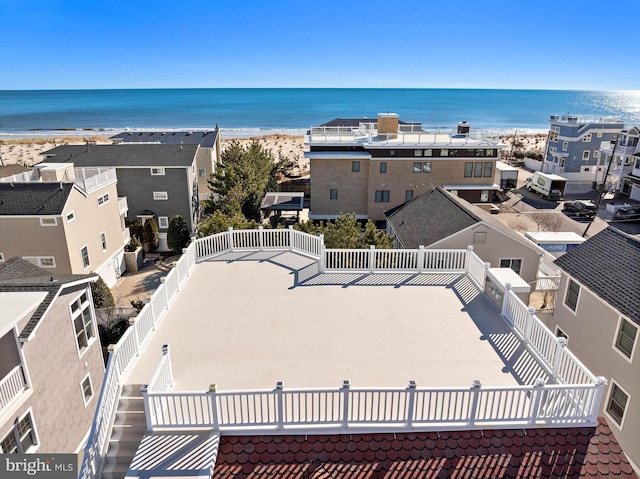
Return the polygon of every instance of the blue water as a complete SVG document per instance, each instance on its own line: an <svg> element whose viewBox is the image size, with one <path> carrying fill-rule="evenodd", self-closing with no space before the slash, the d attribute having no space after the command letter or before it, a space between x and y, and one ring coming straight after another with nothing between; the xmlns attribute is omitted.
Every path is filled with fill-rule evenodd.
<svg viewBox="0 0 640 479"><path fill-rule="evenodd" d="M628 123L640 124L640 91L611 92L592 91L438 89L138 89L127 90L0 91L0 136L49 135L53 130L70 129L104 129L108 131L128 129L200 129L211 128L218 124L222 131L240 136L277 131L297 133L335 118L376 117L378 112L396 112L403 121L418 121L429 126L452 126L462 120L470 122L473 127L494 130L517 129L535 131L548 130L548 115L570 113L578 115L616 116Z"/></svg>

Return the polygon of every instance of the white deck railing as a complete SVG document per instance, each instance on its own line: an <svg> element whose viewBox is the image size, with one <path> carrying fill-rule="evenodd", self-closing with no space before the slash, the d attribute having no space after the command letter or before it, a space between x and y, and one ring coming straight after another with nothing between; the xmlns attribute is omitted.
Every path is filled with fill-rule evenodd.
<svg viewBox="0 0 640 479"><path fill-rule="evenodd" d="M78 476L82 479L95 479L99 477L108 444L117 405L123 385L123 378L146 344L151 335L165 315L166 311L178 292L184 285L196 262L196 245L193 241L183 252L182 256L163 282L137 316L130 321L131 325L117 343L110 347L110 352L96 411L85 450L82 467ZM159 385L165 377L159 372L157 381Z"/></svg>
<svg viewBox="0 0 640 479"><path fill-rule="evenodd" d="M25 390L27 385L25 379L24 373L21 365L17 365L6 375L0 381L0 412L22 392Z"/></svg>
<svg viewBox="0 0 640 479"><path fill-rule="evenodd" d="M116 170L114 169L92 168L75 168L74 171L75 178L72 178L75 184L87 193L90 193L98 189L117 181Z"/></svg>

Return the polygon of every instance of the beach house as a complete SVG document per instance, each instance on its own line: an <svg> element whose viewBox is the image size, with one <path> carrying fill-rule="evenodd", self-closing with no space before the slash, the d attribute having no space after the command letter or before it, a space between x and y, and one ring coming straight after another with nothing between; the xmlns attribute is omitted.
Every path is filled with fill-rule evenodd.
<svg viewBox="0 0 640 479"><path fill-rule="evenodd" d="M387 233L394 236L396 247L415 249L421 246L431 249L460 249L472 245L476 254L484 261L495 267L510 268L527 282L535 285L544 251L525 237L502 223L489 213L455 196L439 186L404 204L385 212L387 223Z"/></svg>
<svg viewBox="0 0 640 479"><path fill-rule="evenodd" d="M604 419L597 417L607 380L593 375L511 290L510 284L501 284L502 298L499 308L485 293L486 265L471 249L336 250L326 248L322 238L291 229L230 230L192 242L109 355L101 398L85 450L81 479L166 476L230 478L251 477L580 477L614 471L622 477L636 477Z"/></svg>
<svg viewBox="0 0 640 479"><path fill-rule="evenodd" d="M612 160L610 172L613 176L615 181L615 190L623 194L636 201L640 201L640 126L634 126L630 128L623 130L615 143L603 143L601 147L601 154ZM603 182L600 177L598 183Z"/></svg>
<svg viewBox="0 0 640 479"><path fill-rule="evenodd" d="M170 144L177 145L186 144L199 146L196 155L196 160L198 184L199 198L202 201L209 199L211 193L208 187L207 181L211 174L215 172L217 164L221 161L221 142L218 125L214 130L200 131L126 131L114 136L110 138L114 143L125 143Z"/></svg>
<svg viewBox="0 0 640 479"><path fill-rule="evenodd" d="M461 122L454 131L424 128L420 123L407 123L400 120L396 113L380 113L377 119L336 119L309 130L304 142L309 148L304 157L310 160L311 183L309 219L334 219L342 213L354 213L358 219L372 219L380 229L385 227L384 212L438 186L472 203L490 203L493 199L493 193L501 188L494 181L496 166L503 144L491 137L472 131L468 123Z"/></svg>
<svg viewBox="0 0 640 479"><path fill-rule="evenodd" d="M17 255L54 274L78 274L92 272L99 274L109 286L113 286L125 270L124 248L130 241L129 229L125 227L124 219L127 213L127 198L118 194L116 170L107 168L78 168L72 163L40 163L31 170L0 179L0 262Z"/></svg>
<svg viewBox="0 0 640 479"><path fill-rule="evenodd" d="M588 117L570 114L565 115L550 115L550 125L547 146L543 161L542 172L560 174L573 174L577 180L583 178L587 181L595 178L596 172L600 172L606 169L600 150L601 143L615 140L624 127L624 122L615 117ZM583 176L577 175L584 172Z"/></svg>
<svg viewBox="0 0 640 479"><path fill-rule="evenodd" d="M0 264L0 385L0 453L4 454L37 452L42 453L79 452L86 441L96 408L105 370L89 284L98 278L95 274L68 275L54 274L48 269L40 268L16 256Z"/></svg>
<svg viewBox="0 0 640 479"><path fill-rule="evenodd" d="M608 385L602 410L612 430L629 457L636 465L640 465L640 409L637 404L640 397L640 358L638 351L640 320L640 239L609 227L563 255L554 262L562 270L557 305L553 313L539 316L556 334L567 338L568 345L584 365L596 374L607 377Z"/></svg>
<svg viewBox="0 0 640 479"><path fill-rule="evenodd" d="M126 218L127 222L144 221L153 216L159 225L160 251L168 250L166 239L169 222L173 216L180 215L184 218L191 232L195 231L200 214L199 189L197 171L197 153L199 148L198 144L132 144L125 143L113 145L72 145L60 146L43 153L47 162L64 163L74 163L77 167L90 168L111 168L116 170L118 196L127 196L128 210Z"/></svg>

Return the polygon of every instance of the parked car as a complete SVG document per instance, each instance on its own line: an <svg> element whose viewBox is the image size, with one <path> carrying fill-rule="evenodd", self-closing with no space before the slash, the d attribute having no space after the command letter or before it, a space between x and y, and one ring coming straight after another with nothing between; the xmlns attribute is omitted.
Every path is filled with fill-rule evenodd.
<svg viewBox="0 0 640 479"><path fill-rule="evenodd" d="M640 205L636 205L632 206L628 204L617 209L614 214L613 219L615 221L640 221Z"/></svg>
<svg viewBox="0 0 640 479"><path fill-rule="evenodd" d="M573 201L569 201L564 203L563 211L569 214L581 217L593 218L596 214L596 208L593 202L589 200L575 200Z"/></svg>

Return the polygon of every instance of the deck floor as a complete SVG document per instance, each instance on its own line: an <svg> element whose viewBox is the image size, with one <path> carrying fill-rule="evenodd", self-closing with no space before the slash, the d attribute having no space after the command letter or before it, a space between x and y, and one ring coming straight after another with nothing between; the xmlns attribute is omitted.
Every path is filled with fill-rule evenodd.
<svg viewBox="0 0 640 479"><path fill-rule="evenodd" d="M503 386L530 383L537 377L546 377L486 297L478 292L464 275L443 274L327 273L319 275L313 260L291 252L263 252L259 253L231 253L197 265L126 379L130 384L148 383L161 357L161 346L169 343L176 390L205 390L214 382L220 390L274 388L277 381L284 381L284 388L339 387L346 378L353 387L403 387L412 379L420 386L470 386L476 378L486 386Z"/></svg>

